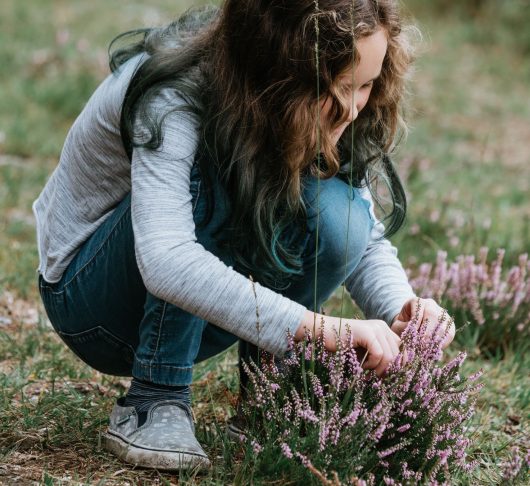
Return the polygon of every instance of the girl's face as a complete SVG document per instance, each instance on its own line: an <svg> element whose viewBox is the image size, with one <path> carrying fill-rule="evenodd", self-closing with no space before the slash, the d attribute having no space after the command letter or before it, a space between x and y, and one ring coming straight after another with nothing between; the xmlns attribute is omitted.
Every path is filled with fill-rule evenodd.
<svg viewBox="0 0 530 486"><path fill-rule="evenodd" d="M369 36L361 38L356 44L360 57L360 61L353 72L353 86L352 83L352 67L341 74L336 81L339 85L339 89L348 96L351 101L349 104L350 108L348 119L341 125L335 128L332 133L333 140L336 145L347 126L355 120L367 103L373 86L374 80L380 76L388 45L386 29L380 28L375 33ZM321 104L321 123L328 117L331 106L331 98L327 97Z"/></svg>

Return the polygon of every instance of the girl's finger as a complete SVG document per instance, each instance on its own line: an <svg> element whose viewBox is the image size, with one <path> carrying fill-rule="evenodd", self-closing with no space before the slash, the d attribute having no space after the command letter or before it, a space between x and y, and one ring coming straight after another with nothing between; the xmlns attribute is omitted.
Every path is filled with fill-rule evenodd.
<svg viewBox="0 0 530 486"><path fill-rule="evenodd" d="M403 321L397 320L392 324L391 329L392 332L399 340L401 335L406 328L408 323Z"/></svg>
<svg viewBox="0 0 530 486"><path fill-rule="evenodd" d="M392 331L391 331L388 336L395 344L399 347L401 343L401 339L399 335L396 332Z"/></svg>
<svg viewBox="0 0 530 486"><path fill-rule="evenodd" d="M377 367L383 358L384 354L384 350L378 341L375 338L367 344L368 359L365 362L363 366L364 369L373 369Z"/></svg>
<svg viewBox="0 0 530 486"><path fill-rule="evenodd" d="M446 349L449 345L453 340L455 336L455 330L456 332L454 321L451 319L450 323L447 330L446 335L442 344L442 349Z"/></svg>
<svg viewBox="0 0 530 486"><path fill-rule="evenodd" d="M391 353L391 360L389 364L394 363L395 360L399 353L399 344L395 342L395 341L391 336L387 336L387 341L390 347Z"/></svg>
<svg viewBox="0 0 530 486"><path fill-rule="evenodd" d="M391 336L387 336L387 341L390 347L392 360L398 355L399 351L399 349L400 341L396 342L394 338Z"/></svg>
<svg viewBox="0 0 530 486"><path fill-rule="evenodd" d="M385 372L392 359L392 352L389 340L386 339L386 335L380 339L381 346L383 349L383 357L375 369L376 375L381 376Z"/></svg>

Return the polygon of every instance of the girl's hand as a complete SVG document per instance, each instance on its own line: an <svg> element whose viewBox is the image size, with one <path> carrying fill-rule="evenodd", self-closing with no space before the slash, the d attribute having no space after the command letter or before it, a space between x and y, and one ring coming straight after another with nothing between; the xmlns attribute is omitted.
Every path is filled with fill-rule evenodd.
<svg viewBox="0 0 530 486"><path fill-rule="evenodd" d="M438 334L445 335L442 345L443 350L453 341L455 334L455 328L454 321L443 308L438 305L433 299L424 299L415 297L411 299L404 304L400 313L394 319L390 329L400 336L407 326L409 321L415 316L418 310L418 319L417 326L427 323L427 331L426 336L431 336L439 321L443 317L442 325L439 327Z"/></svg>
<svg viewBox="0 0 530 486"><path fill-rule="evenodd" d="M322 327L321 322L323 321L324 344L327 350L333 352L337 351L337 338L347 345L356 348L364 348L367 352L358 353L361 357L363 369L374 369L377 375L380 377L398 354L401 341L398 335L382 320L371 320L347 319L316 314L317 333ZM295 335L296 340L304 339L304 326L312 335L314 313L307 311L304 321Z"/></svg>

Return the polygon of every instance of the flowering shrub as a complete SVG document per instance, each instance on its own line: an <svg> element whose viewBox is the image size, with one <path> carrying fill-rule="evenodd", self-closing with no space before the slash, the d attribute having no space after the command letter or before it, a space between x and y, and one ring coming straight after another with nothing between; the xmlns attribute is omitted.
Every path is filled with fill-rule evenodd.
<svg viewBox="0 0 530 486"><path fill-rule="evenodd" d="M530 452L527 448L525 451L521 451L518 447L513 447L511 450L511 454L509 460L501 464L502 470L502 481L512 484L518 480L524 481L528 478L528 474L530 467ZM528 484L526 481L524 484Z"/></svg>
<svg viewBox="0 0 530 486"><path fill-rule="evenodd" d="M471 440L465 436L466 423L473 415L476 393L483 385L475 382L480 372L464 380L458 373L466 355L461 353L445 365L440 364L445 315L441 317L433 334L427 337L424 325L417 326L417 314L403 333L401 351L383 377L378 377L373 370L364 370L356 349L341 344L336 354L325 350L323 337L298 343L290 342L290 353L277 365L267 353L262 355L260 366L253 363L245 367L250 379L249 401L242 408L248 423L247 452L254 459L253 470L277 475L281 472L297 484L304 480L332 485L417 484L424 481L433 484L447 483L455 469L471 470L475 464L466 461L466 449Z"/></svg>
<svg viewBox="0 0 530 486"><path fill-rule="evenodd" d="M496 258L492 263L487 262L488 248L480 248L478 263L473 255L458 256L456 262L448 263L446 252L439 252L436 264L425 263L419 266L418 270L414 275L408 270L409 280L417 295L426 298L433 298L449 311L460 326L469 322L469 326L457 333L457 339L463 340L466 345L472 344L490 352L506 348L515 343L522 345L528 344L530 331L530 262L526 253L519 256L519 264L504 272L502 266L505 253L503 249L498 249Z"/></svg>

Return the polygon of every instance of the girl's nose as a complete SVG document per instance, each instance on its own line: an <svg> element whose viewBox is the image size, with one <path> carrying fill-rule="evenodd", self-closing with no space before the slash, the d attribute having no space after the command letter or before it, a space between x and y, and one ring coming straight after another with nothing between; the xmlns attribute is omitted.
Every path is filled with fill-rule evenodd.
<svg viewBox="0 0 530 486"><path fill-rule="evenodd" d="M354 101L353 106L350 107L350 108L347 121L349 123L353 122L357 117L358 115L358 108L356 103Z"/></svg>
<svg viewBox="0 0 530 486"><path fill-rule="evenodd" d="M354 93L352 102L352 106L350 106L348 121L350 123L354 121L357 118L359 110L358 107L358 102L357 98Z"/></svg>

